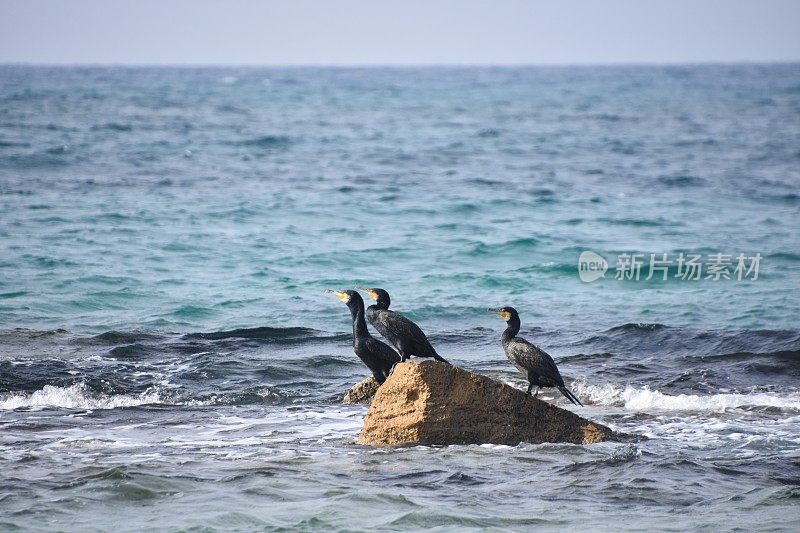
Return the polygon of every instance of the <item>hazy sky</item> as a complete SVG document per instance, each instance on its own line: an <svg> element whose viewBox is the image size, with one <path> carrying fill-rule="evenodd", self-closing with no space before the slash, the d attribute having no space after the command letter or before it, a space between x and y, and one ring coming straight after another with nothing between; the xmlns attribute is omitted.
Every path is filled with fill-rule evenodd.
<svg viewBox="0 0 800 533"><path fill-rule="evenodd" d="M553 0L545 2L518 0L453 1L447 0L342 0L226 1L190 0L0 0L0 62L151 64L239 64L290 65L313 64L561 64L735 61L800 61L800 1L794 0L591 0Z"/></svg>

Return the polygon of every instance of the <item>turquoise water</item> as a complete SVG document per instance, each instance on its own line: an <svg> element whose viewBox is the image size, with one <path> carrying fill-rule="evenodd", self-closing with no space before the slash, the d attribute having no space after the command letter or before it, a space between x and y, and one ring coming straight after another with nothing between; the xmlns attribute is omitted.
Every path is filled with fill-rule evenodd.
<svg viewBox="0 0 800 533"><path fill-rule="evenodd" d="M58 68L0 66L0 462L0 527L107 529L123 518L130 528L338 528L576 527L595 523L599 529L643 528L792 529L800 486L800 330L796 313L800 306L800 66L791 64L693 67L298 69ZM419 323L442 355L461 366L523 386L498 344L503 324L485 309L510 304L522 313L523 333L551 353L586 407L578 412L618 429L649 435L646 443L596 446L457 447L378 451L353 446L364 408L338 405L339 394L367 373L349 349L349 317L343 305L323 292L360 285L386 287L396 308ZM618 254L732 255L761 256L758 279L681 281L673 264L667 280L614 280ZM610 263L606 277L586 284L578 276L578 255L589 249ZM112 500L113 518L102 510Z"/></svg>
<svg viewBox="0 0 800 533"><path fill-rule="evenodd" d="M321 296L323 289L365 283L389 288L400 308L442 330L495 325L482 309L509 302L526 311L527 320L548 328L597 329L634 321L706 328L780 328L796 326L800 278L797 225L800 130L800 73L792 65L779 67L349 70L58 70L4 67L0 164L2 168L2 321L10 326L59 327L81 330L148 328L177 331L269 325L341 330L341 310ZM579 283L576 259L582 250L597 251L613 263L620 252L762 254L760 279L750 283Z"/></svg>

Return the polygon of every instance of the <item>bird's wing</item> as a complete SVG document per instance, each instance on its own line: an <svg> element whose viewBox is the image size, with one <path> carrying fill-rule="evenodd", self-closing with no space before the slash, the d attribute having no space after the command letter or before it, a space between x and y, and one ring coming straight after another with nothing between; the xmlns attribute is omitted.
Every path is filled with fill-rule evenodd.
<svg viewBox="0 0 800 533"><path fill-rule="evenodd" d="M522 365L525 361L525 354L524 349L513 340L504 345L504 346L507 357L518 370L524 374L527 374L527 369Z"/></svg>
<svg viewBox="0 0 800 533"><path fill-rule="evenodd" d="M395 363L400 361L400 357L395 350L385 343L375 338L371 338L366 341L368 350L374 355L376 359L380 360L385 366L390 367Z"/></svg>
<svg viewBox="0 0 800 533"><path fill-rule="evenodd" d="M387 322L396 330L400 331L409 336L416 338L426 338L425 334L422 331L416 324L399 313L391 311L387 311L385 314Z"/></svg>
<svg viewBox="0 0 800 533"><path fill-rule="evenodd" d="M517 337L510 341L507 345L507 352L510 358L520 367L526 371L532 371L539 375L541 380L552 382L552 386L563 386L563 380L554 361L551 356L539 348L524 339Z"/></svg>
<svg viewBox="0 0 800 533"><path fill-rule="evenodd" d="M391 334L390 329L390 324L385 315L389 312L385 310L375 309L371 306L367 311L367 318L370 324L385 338L391 341L390 336Z"/></svg>
<svg viewBox="0 0 800 533"><path fill-rule="evenodd" d="M373 315L372 325L388 340L396 346L403 345L410 354L415 355L429 355L435 353L427 338L420 328L413 322L400 314L390 310L381 310Z"/></svg>
<svg viewBox="0 0 800 533"><path fill-rule="evenodd" d="M564 386L564 382L562 377L552 357L547 353L539 348L534 346L540 353L542 358L546 363L549 370L546 374L542 376L552 381L554 386L560 387Z"/></svg>

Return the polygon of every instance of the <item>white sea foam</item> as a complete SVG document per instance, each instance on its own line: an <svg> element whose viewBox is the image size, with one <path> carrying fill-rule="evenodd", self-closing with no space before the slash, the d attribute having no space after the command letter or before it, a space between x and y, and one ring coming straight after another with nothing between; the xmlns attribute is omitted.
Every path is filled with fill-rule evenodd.
<svg viewBox="0 0 800 533"><path fill-rule="evenodd" d="M94 394L89 390L85 383L77 383L68 387L60 387L47 385L40 390L28 394L14 393L0 395L0 410L9 410L25 408L41 409L49 407L54 408L77 409L110 409L158 403L162 403L159 393L153 390L149 390L137 395L116 395Z"/></svg>
<svg viewBox="0 0 800 533"><path fill-rule="evenodd" d="M797 392L784 394L768 393L729 393L702 395L685 394L671 395L645 387L639 388L628 385L624 387L610 384L602 385L589 385L583 382L574 382L572 386L577 396L591 404L621 406L627 409L637 411L665 410L670 411L709 411L720 412L730 409L748 407L772 407L784 409L800 410L800 396Z"/></svg>

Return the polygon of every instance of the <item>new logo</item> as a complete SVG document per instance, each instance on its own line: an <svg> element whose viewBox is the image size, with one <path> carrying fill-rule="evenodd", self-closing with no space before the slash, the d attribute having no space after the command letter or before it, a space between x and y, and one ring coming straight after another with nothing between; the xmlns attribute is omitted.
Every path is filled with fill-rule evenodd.
<svg viewBox="0 0 800 533"><path fill-rule="evenodd" d="M603 277L608 269L608 263L603 257L596 253L591 251L583 251L580 255L578 261L578 271L581 281L588 283Z"/></svg>

